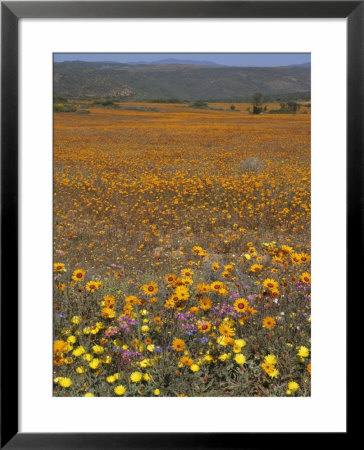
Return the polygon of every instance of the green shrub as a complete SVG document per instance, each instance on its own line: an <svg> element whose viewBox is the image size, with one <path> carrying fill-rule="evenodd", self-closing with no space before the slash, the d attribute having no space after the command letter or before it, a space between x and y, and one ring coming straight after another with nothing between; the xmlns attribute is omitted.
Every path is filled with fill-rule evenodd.
<svg viewBox="0 0 364 450"><path fill-rule="evenodd" d="M54 103L68 103L68 99L66 97L59 95L54 95L53 100Z"/></svg>
<svg viewBox="0 0 364 450"><path fill-rule="evenodd" d="M111 100L105 99L107 100L95 100L92 104L96 106L112 106L116 104Z"/></svg>
<svg viewBox="0 0 364 450"><path fill-rule="evenodd" d="M198 100L187 106L194 108L208 108L208 103L206 101L200 100Z"/></svg>
<svg viewBox="0 0 364 450"><path fill-rule="evenodd" d="M241 168L243 173L250 172L256 172L263 169L264 165L262 161L256 157L250 157L243 159L241 162Z"/></svg>
<svg viewBox="0 0 364 450"><path fill-rule="evenodd" d="M77 110L76 107L70 104L61 104L59 105L54 105L53 109L55 113L56 112L74 112Z"/></svg>
<svg viewBox="0 0 364 450"><path fill-rule="evenodd" d="M273 109L267 112L270 114L295 114L295 112L291 110L284 108L280 108L282 109Z"/></svg>

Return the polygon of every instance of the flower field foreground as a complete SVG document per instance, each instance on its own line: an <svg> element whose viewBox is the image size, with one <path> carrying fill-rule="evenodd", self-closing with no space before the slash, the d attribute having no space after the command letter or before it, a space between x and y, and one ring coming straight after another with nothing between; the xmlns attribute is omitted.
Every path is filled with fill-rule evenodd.
<svg viewBox="0 0 364 450"><path fill-rule="evenodd" d="M54 396L309 396L311 379L310 346L310 114L252 115L228 109L194 110L183 105L162 104L155 110L92 109L86 116L73 113L55 114L54 131Z"/></svg>

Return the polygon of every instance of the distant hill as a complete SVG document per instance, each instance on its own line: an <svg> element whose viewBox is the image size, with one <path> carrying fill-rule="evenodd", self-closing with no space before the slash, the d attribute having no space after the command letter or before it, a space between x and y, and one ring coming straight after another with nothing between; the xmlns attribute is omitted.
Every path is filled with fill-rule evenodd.
<svg viewBox="0 0 364 450"><path fill-rule="evenodd" d="M211 66L220 66L220 64L214 62L208 61L183 60L178 59L174 58L168 58L166 59L159 60L152 62L147 62L143 61L135 62L130 62L127 64L132 65L152 65L171 64L177 64L190 65Z"/></svg>
<svg viewBox="0 0 364 450"><path fill-rule="evenodd" d="M290 65L290 67L309 67L310 69L311 65L311 62L305 62L307 63L298 64Z"/></svg>
<svg viewBox="0 0 364 450"><path fill-rule="evenodd" d="M300 92L309 92L311 83L310 68L305 65L274 67L233 67L213 65L208 65L202 61L200 66L194 62L187 63L163 61L158 63L133 65L124 63L104 62L86 62L78 61L54 63L54 95L74 96L95 98L100 97L141 100L158 98L163 99L177 98L183 100L235 100L249 97L255 92L260 92L266 95L283 94L294 94Z"/></svg>

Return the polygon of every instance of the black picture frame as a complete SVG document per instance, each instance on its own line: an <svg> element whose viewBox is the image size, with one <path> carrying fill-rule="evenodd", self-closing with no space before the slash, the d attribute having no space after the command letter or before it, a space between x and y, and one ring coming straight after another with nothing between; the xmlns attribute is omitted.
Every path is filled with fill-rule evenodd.
<svg viewBox="0 0 364 450"><path fill-rule="evenodd" d="M94 449L185 448L260 448L273 437L265 433L212 433L69 433L64 434L44 433L18 433L18 364L17 343L18 327L9 317L17 317L18 311L18 182L18 77L18 20L24 18L273 18L347 18L347 211L347 302L356 292L356 282L361 279L362 264L357 264L358 259L363 253L363 196L364 91L364 1L178 1L174 2L142 1L108 2L99 1L51 2L44 1L32 2L1 2L1 232L1 448L18 449L80 449L85 448ZM349 435L349 420L346 433L337 433L334 438L338 443ZM310 444L312 437L307 433L300 436L300 444ZM6 344L11 333L12 346ZM290 438L297 443L297 436ZM323 438L327 443L327 434Z"/></svg>

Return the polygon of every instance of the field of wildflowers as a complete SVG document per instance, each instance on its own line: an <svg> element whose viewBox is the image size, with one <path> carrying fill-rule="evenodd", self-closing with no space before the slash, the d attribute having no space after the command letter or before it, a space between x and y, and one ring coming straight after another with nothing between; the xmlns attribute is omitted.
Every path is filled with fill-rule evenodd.
<svg viewBox="0 0 364 450"><path fill-rule="evenodd" d="M54 396L309 396L311 371L310 354L310 114L249 116L241 103L233 112L229 105L219 104L219 109L199 110L176 104L153 105L155 110L143 110L141 104L135 110L92 108L90 114L56 113L54 119L54 313L53 323Z"/></svg>

